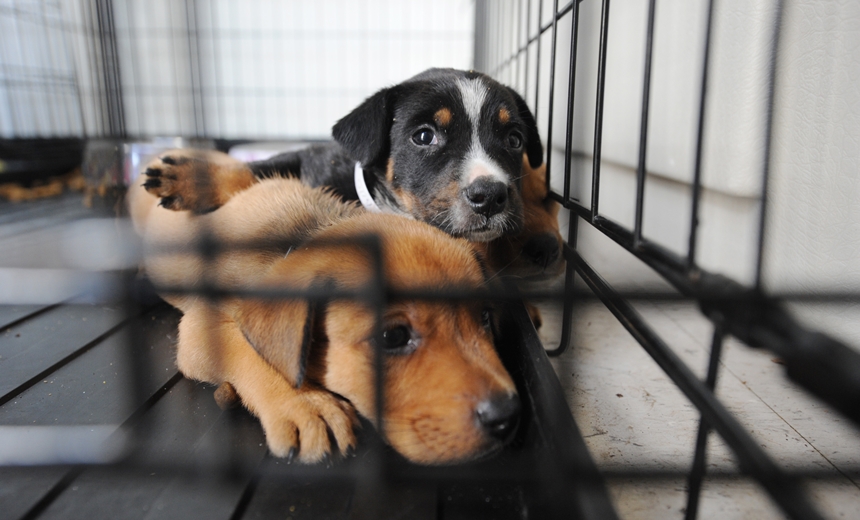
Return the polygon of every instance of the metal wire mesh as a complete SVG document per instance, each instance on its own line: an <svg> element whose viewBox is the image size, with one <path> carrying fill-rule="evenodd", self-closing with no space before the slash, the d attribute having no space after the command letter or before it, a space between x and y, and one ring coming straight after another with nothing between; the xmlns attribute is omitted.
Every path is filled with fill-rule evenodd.
<svg viewBox="0 0 860 520"><path fill-rule="evenodd" d="M805 329L785 310L784 303L805 299L854 302L857 294L826 291L781 291L763 281L769 219L768 200L774 130L774 98L784 7L780 0L762 6L761 29L767 33L754 75L760 98L754 109L756 144L753 165L759 183L746 236L753 236L749 254L734 258L734 265L718 264L719 275L701 266L716 264L702 252L701 221L710 222L702 210L709 188L702 174L704 153L721 129L708 124L727 108L708 97L721 86L712 78L723 48L714 49L715 2L690 3L687 12L678 17L679 6L653 1L646 3L542 0L478 4L479 28L476 44L476 67L519 87L533 107L547 141L548 184L552 196L570 210L567 291L579 275L702 414L693 465L688 474L687 518L696 518L704 474L707 432L714 428L732 449L742 472L755 478L790 518L810 518L819 516L799 485L803 471L790 475L779 467L713 394L724 336L731 333L751 346L767 348L786 360L788 376L857 422L856 394L857 351L829 337ZM583 257L589 252L577 247L577 230L587 225L604 234L670 282L681 294L696 301L714 326L707 380L699 380L624 296L615 291ZM679 129L692 138L674 145L692 160L682 166L681 180L689 213L675 204L675 218L687 224L687 238L648 237L648 206L668 204L667 198L646 197L646 191L668 173L665 166L649 158L664 151L649 145L652 138L660 139L677 129L648 123L655 116L665 123L670 107L659 96L655 107L653 60L677 64L689 56L699 71L680 78L659 76L658 88L681 83L696 94L689 113L694 118ZM686 29L683 50L654 46L659 37ZM566 320L560 346L552 354L562 354L576 334ZM732 24L725 16L738 6L720 4L722 29ZM664 18L655 25L655 13L675 13L672 26ZM618 133L629 133L626 149L618 150ZM621 185L618 180L619 165L630 177ZM627 129L605 126L623 120ZM572 302L568 298L564 315L569 319ZM830 365L837 357L845 371ZM722 275L737 272L740 282ZM612 116L606 116L606 103L612 103ZM688 99L675 97L674 103L684 103Z"/></svg>

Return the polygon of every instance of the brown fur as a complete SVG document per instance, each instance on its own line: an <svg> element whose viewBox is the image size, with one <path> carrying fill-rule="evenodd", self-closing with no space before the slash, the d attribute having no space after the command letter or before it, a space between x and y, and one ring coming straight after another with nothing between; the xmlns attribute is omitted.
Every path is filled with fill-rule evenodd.
<svg viewBox="0 0 860 520"><path fill-rule="evenodd" d="M160 189L163 207L175 210L190 210L200 213L210 211L223 205L235 194L249 187L257 180L247 165L223 153L201 150L173 150L164 154L150 164L145 173L149 178L146 182L149 186Z"/></svg>
<svg viewBox="0 0 860 520"><path fill-rule="evenodd" d="M452 117L452 113L449 108L444 107L435 112L434 119L436 123L442 126L446 126L450 124Z"/></svg>
<svg viewBox="0 0 860 520"><path fill-rule="evenodd" d="M499 275L526 282L551 280L563 272L565 263L561 256L546 266L539 266L523 255L523 247L530 239L543 234L553 235L561 248L562 242L557 219L560 206L557 202L547 197L545 164L536 169L530 167L527 158L523 155L523 166L522 195L524 210L524 225L519 233L502 237L487 243L473 243L474 248L482 254L492 275ZM147 171L158 170L162 178L175 177L177 182L158 188L158 195L173 197L169 207L176 210L185 209L201 212L209 203L201 203L202 197L194 195L194 189L198 184L207 186L211 193L204 199L211 201L228 200L236 193L256 182L244 163L219 152L207 151L172 150L161 156L171 158L172 165L156 159ZM426 209L428 216L445 210L448 199L456 194L458 186L454 183L437 195L438 205ZM541 319L536 307L530 307L530 314L536 327L540 327ZM404 205L411 208L418 202L399 193ZM191 181L191 175L203 175L206 179L197 183ZM388 171L393 173L393 161L389 160Z"/></svg>
<svg viewBox="0 0 860 520"><path fill-rule="evenodd" d="M498 117L499 121L503 124L506 124L510 119L511 115L509 111L505 108L503 107L499 109Z"/></svg>
<svg viewBox="0 0 860 520"><path fill-rule="evenodd" d="M563 257L559 256L557 260L544 267L539 266L525 258L523 254L524 245L531 239L539 235L546 234L551 235L562 247L563 241L559 232L558 217L560 206L556 201L547 197L545 164L537 169L532 169L524 157L523 166L522 192L524 209L524 227L518 234L501 237L491 242L477 245L478 249L484 251L488 268L494 273L524 281L540 281L554 278L563 272L565 264Z"/></svg>
<svg viewBox="0 0 860 520"><path fill-rule="evenodd" d="M160 197L167 197L170 201L168 209L202 212L221 205L237 193L257 182L245 164L220 152L208 151L173 150L163 154L162 158L169 157L172 164L165 163L161 158L153 162L146 171L151 180L161 180L160 185L153 188ZM488 243L475 243L475 247L485 254L488 266L494 274L501 274L523 280L552 278L563 272L564 262L562 258L543 268L535 265L522 256L522 248L531 238L545 233L553 235L561 246L562 242L557 219L560 206L557 202L547 197L545 165L532 170L524 154L523 165L522 196L524 208L524 226L518 234L501 237ZM445 210L450 204L450 199L456 196L460 186L453 182L437 194L436 203L425 209L425 221ZM203 185L206 189L205 195L199 195L194 190ZM416 204L416 200L403 198L409 206ZM393 161L389 160L388 171L393 174ZM150 173L154 171L158 172L154 178ZM194 176L201 176L201 180L194 180Z"/></svg>
<svg viewBox="0 0 860 520"><path fill-rule="evenodd" d="M386 173L386 177L389 182L393 182L394 180L394 160L393 158L389 158L387 165Z"/></svg>
<svg viewBox="0 0 860 520"><path fill-rule="evenodd" d="M335 243L374 233L381 241L387 282L395 289L481 286L484 278L468 241L453 238L426 224L392 215L370 214L319 189L312 189L293 179L263 180L234 196L218 210L202 216L156 207L157 198L138 185L131 188L128 199L131 216L148 243L192 245L205 232L224 243L249 240L303 238L295 247L243 252L231 250L208 263L190 252L151 252L144 268L157 285L194 287L207 280L228 288L281 288L299 290L334 283L338 289L358 289L372 281L373 268L366 250ZM342 452L355 445L356 412L372 420L376 419L373 333L374 311L361 301L333 300L319 313L304 300L265 300L230 298L216 305L192 295L164 295L182 311L176 363L187 377L222 385L218 392L219 404L229 405L233 390L249 410L260 418L271 450L276 456L296 456L303 462L316 462L336 448L329 443L328 429ZM383 311L383 329L405 324L415 331L417 347L410 353L384 355L384 437L396 450L414 462L430 464L450 463L478 457L501 446L477 425L475 407L492 394L515 395L515 386L496 355L489 332L481 324L481 306L471 302L408 301L391 302ZM312 332L307 370L303 371L300 363L306 331Z"/></svg>

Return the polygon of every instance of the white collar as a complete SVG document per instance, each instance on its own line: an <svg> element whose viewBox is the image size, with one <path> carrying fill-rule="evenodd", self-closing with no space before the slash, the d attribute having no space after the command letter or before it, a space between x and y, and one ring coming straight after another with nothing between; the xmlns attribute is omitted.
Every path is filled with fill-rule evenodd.
<svg viewBox="0 0 860 520"><path fill-rule="evenodd" d="M362 205L367 211L375 213L381 213L382 211L373 198L366 184L363 170L360 163L356 161L354 173L354 182L357 194Z"/></svg>

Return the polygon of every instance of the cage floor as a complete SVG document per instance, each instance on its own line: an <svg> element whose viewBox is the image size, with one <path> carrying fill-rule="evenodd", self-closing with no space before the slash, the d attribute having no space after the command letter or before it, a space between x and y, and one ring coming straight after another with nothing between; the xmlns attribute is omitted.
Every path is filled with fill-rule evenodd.
<svg viewBox="0 0 860 520"><path fill-rule="evenodd" d="M573 341L567 352L552 362L592 456L605 475L620 517L631 519L684 518L687 484L684 474L691 468L699 419L697 411L609 311L598 301L583 302L574 310ZM768 352L751 349L733 339L726 339L716 393L779 465L789 471L810 472L817 477L807 480L808 493L827 518L856 518L860 500L860 429L786 379L780 360ZM785 518L760 485L737 474L737 466L730 451L717 434L709 435L706 478L698 518ZM634 307L696 373L704 379L713 328L693 302L634 302ZM643 270L634 258L607 239L588 241L590 260L614 286L627 289L668 290L661 280ZM557 341L561 313L553 306L543 306L544 324L540 334L547 344ZM636 472L664 475L660 478L636 478Z"/></svg>
<svg viewBox="0 0 860 520"><path fill-rule="evenodd" d="M221 411L213 401L213 387L182 378L174 364L174 346L178 314L163 304L137 306L58 304L0 306L0 423L1 427L85 425L106 427L131 432L133 451L130 457L109 465L0 466L0 510L3 518L309 518L614 518L607 491L598 476L542 347L521 306L506 320L499 349L523 396L524 418L513 446L494 459L451 468L417 468L385 449L370 449L379 443L369 424L362 431L357 457L336 461L329 467L298 467L268 456L259 422L244 411ZM98 213L83 208L79 196L21 204L0 204L0 267L62 267L63 225Z"/></svg>

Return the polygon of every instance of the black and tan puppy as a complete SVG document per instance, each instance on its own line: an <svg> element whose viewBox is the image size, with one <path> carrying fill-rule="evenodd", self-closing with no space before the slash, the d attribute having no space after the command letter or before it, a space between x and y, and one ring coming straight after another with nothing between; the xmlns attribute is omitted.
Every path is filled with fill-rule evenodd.
<svg viewBox="0 0 860 520"><path fill-rule="evenodd" d="M250 170L258 177L288 174L297 175L310 186L327 186L346 200L361 200L366 207L407 215L429 223L454 236L482 243L520 231L523 221L521 186L523 153L533 169L543 163L542 147L534 118L523 99L513 90L478 72L449 69L430 69L402 83L379 91L334 125L332 133L335 142L279 155L265 161L248 163Z"/></svg>
<svg viewBox="0 0 860 520"><path fill-rule="evenodd" d="M333 299L324 304L309 304L308 300L223 299L217 306L190 294L165 294L166 299L184 313L179 328L177 364L185 376L235 390L244 405L260 419L273 454L314 463L335 449L326 432L330 431L341 452L354 446L355 412L375 421L375 348L384 351L384 437L398 452L416 463L440 464L469 460L499 449L516 426L519 408L515 386L495 352L485 309L477 302L394 300L382 312L383 340L374 343L374 310L361 301ZM204 281L224 288L305 290L316 286L355 291L373 281L374 268L367 252L349 240L372 233L381 239L386 281L393 289L455 287L480 288L485 278L470 243L450 236L422 222L388 214L374 214L293 179L266 179L234 193L234 175L218 176L217 192L225 198L220 208L204 215L158 207L158 198L138 184L129 189L128 203L135 226L149 244L194 246L204 234L224 245L272 240L270 248L250 250L231 249L216 258L205 259L193 252L151 249L144 266L147 273L159 286L197 287ZM148 187L154 194L164 195L160 188Z"/></svg>
<svg viewBox="0 0 860 520"><path fill-rule="evenodd" d="M559 204L547 196L545 164L533 169L523 154L522 165L521 194L523 213L523 225L518 231L506 234L488 242L472 242L482 255L492 275L529 283L551 280L563 272L564 262L561 249L563 242L559 231L558 218ZM219 207L240 191L246 189L258 181L247 165L221 152L185 149L168 151L152 161L145 171L146 180L144 186L161 195L160 204L167 208L205 213Z"/></svg>

